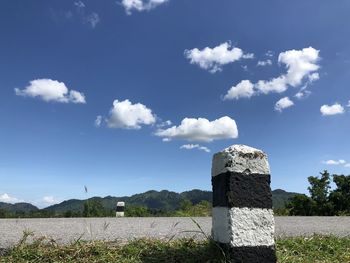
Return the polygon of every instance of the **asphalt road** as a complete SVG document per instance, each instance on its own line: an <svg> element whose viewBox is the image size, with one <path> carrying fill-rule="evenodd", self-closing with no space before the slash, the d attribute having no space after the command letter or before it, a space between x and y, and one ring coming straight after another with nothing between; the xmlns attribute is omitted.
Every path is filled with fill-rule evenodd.
<svg viewBox="0 0 350 263"><path fill-rule="evenodd" d="M80 238L84 240L97 240L119 241L124 242L131 239L143 237L153 237L168 240L173 238L188 237L204 238L205 237L202 233L198 233L200 230L196 224L189 218L171 218L166 218L64 218L42 219L0 219L0 248L8 248L14 245L21 239L24 231L31 232L37 237L45 236L54 239L60 243L67 243L72 242ZM350 217L275 217L276 225L276 236L291 236L319 234L333 234L339 236L346 236L350 235ZM206 235L210 235L211 227L211 218L203 218L193 218L201 227Z"/></svg>

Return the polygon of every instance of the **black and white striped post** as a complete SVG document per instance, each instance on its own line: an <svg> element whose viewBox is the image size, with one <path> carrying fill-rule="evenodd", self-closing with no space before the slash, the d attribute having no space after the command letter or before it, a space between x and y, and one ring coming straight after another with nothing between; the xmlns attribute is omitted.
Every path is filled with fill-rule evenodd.
<svg viewBox="0 0 350 263"><path fill-rule="evenodd" d="M213 239L219 243L226 250L228 262L248 262L271 263L277 261L275 252L274 233L274 220L272 206L272 195L270 185L270 172L269 165L266 154L260 150L243 145L234 145L214 155L212 165L213 206L212 225L212 233Z"/></svg>
<svg viewBox="0 0 350 263"><path fill-rule="evenodd" d="M117 202L116 211L116 217L124 217L125 203L126 202Z"/></svg>

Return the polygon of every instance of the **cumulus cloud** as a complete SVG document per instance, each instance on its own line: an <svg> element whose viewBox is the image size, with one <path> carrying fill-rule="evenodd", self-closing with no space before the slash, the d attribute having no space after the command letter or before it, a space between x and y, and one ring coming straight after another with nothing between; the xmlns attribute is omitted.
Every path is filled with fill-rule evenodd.
<svg viewBox="0 0 350 263"><path fill-rule="evenodd" d="M210 148L209 150L208 148L204 146L200 146L199 144L187 144L183 145L179 148L181 149L185 149L189 150L196 149L204 151L208 153L210 152Z"/></svg>
<svg viewBox="0 0 350 263"><path fill-rule="evenodd" d="M157 7L169 1L167 0L122 0L121 4L125 9L126 13L129 15L131 15L132 11L137 11L141 12L144 11L148 11Z"/></svg>
<svg viewBox="0 0 350 263"><path fill-rule="evenodd" d="M176 139L181 139L189 141L199 141L210 142L214 140L222 139L237 138L238 136L238 131L237 126L235 121L229 117L225 116L218 119L211 121L204 118L187 118L183 119L180 125L171 127L167 129L160 129L156 131L155 135L162 137L167 138L167 140Z"/></svg>
<svg viewBox="0 0 350 263"><path fill-rule="evenodd" d="M338 166L348 167L346 168L350 167L350 163L345 161L344 159L341 159L337 160L329 160L323 161L321 162L327 165L331 165Z"/></svg>
<svg viewBox="0 0 350 263"><path fill-rule="evenodd" d="M319 80L320 76L319 77L319 73L315 72L317 73L313 73L308 76L308 79L310 83L315 81L318 80Z"/></svg>
<svg viewBox="0 0 350 263"><path fill-rule="evenodd" d="M232 47L229 42L225 42L213 48L207 47L201 50L196 48L189 50L185 50L184 54L187 59L189 59L191 64L197 64L201 68L207 70L212 73L219 71L221 71L223 66L227 64L232 63L241 59L249 59L254 57L254 54L250 53L246 54L243 53L242 49L236 47Z"/></svg>
<svg viewBox="0 0 350 263"><path fill-rule="evenodd" d="M272 65L272 60L270 59L269 59L262 61L258 61L257 64L257 66L265 66Z"/></svg>
<svg viewBox="0 0 350 263"><path fill-rule="evenodd" d="M349 99L347 107L350 107L350 101Z"/></svg>
<svg viewBox="0 0 350 263"><path fill-rule="evenodd" d="M104 118L100 115L98 115L95 120L94 123L94 124L96 127L100 127L102 123L103 119Z"/></svg>
<svg viewBox="0 0 350 263"><path fill-rule="evenodd" d="M340 114L344 113L344 107L339 104L340 103L336 103L332 105L325 105L321 106L320 111L323 116L328 116L333 115Z"/></svg>
<svg viewBox="0 0 350 263"><path fill-rule="evenodd" d="M13 197L6 193L2 194L0 196L0 202L10 203L14 203L23 202L23 200L21 200L15 197Z"/></svg>
<svg viewBox="0 0 350 263"><path fill-rule="evenodd" d="M311 93L310 91L302 89L303 90L301 90L293 96L300 100L301 99L307 98Z"/></svg>
<svg viewBox="0 0 350 263"><path fill-rule="evenodd" d="M109 116L106 121L108 127L111 128L139 129L140 129L142 125L148 125L156 123L156 116L152 112L152 110L148 108L144 105L140 103L133 104L127 99L123 101L114 100L113 106L110 111Z"/></svg>
<svg viewBox="0 0 350 263"><path fill-rule="evenodd" d="M285 97L277 101L275 105L275 109L276 111L280 111L280 112L284 109L290 107L294 105L293 101L290 100L289 97Z"/></svg>
<svg viewBox="0 0 350 263"><path fill-rule="evenodd" d="M265 80L260 80L255 84L256 92L256 93L260 93L267 94L272 92L281 93L287 90L288 86L287 87L286 77L287 76L283 75L278 77L267 81Z"/></svg>
<svg viewBox="0 0 350 263"><path fill-rule="evenodd" d="M35 79L37 80L32 80L28 86L21 90L22 89L15 88L15 94L19 96L29 97L33 97L33 98L37 97L47 102L51 102L51 101L63 103L86 103L85 97L83 93L73 90L69 90L64 83L56 80L46 79Z"/></svg>
<svg viewBox="0 0 350 263"><path fill-rule="evenodd" d="M280 53L278 58L278 62L285 65L287 69L287 73L280 76L267 81L262 80L258 82L257 87L258 90L265 94L272 92L276 92L280 93L285 91L289 86L296 87L300 85L305 78L316 80L318 75L314 75L315 71L319 70L319 65L317 64L319 60L319 50L318 50L311 47L300 50L290 50Z"/></svg>
<svg viewBox="0 0 350 263"><path fill-rule="evenodd" d="M331 160L323 161L324 164L331 165L339 165L346 164L346 161L342 159L338 160Z"/></svg>
<svg viewBox="0 0 350 263"><path fill-rule="evenodd" d="M55 198L52 196L44 196L42 200L44 204L48 205L52 205L57 204L61 202L60 200Z"/></svg>
<svg viewBox="0 0 350 263"><path fill-rule="evenodd" d="M229 100L243 98L249 98L254 95L254 85L248 80L243 80L235 86L232 86L225 96L224 95L224 100Z"/></svg>
<svg viewBox="0 0 350 263"><path fill-rule="evenodd" d="M317 76L318 80L318 74L316 75L312 73L319 69L319 65L317 64L319 60L319 50L309 47L310 48L305 48L301 50L291 50L280 53L278 58L278 62L285 64L287 68L286 80L288 85L290 85L294 87L300 85L301 81L306 77L313 77Z"/></svg>
<svg viewBox="0 0 350 263"><path fill-rule="evenodd" d="M227 99L236 99L242 97L250 97L254 95L264 94L268 94L272 92L281 93L287 90L289 86L294 87L300 86L303 82L310 83L319 79L319 75L317 71L319 68L318 62L320 58L319 55L319 50L317 50L312 47L308 47L301 50L288 50L279 54L278 59L279 64L285 65L287 72L269 80L259 80L253 86L249 85L249 93L244 93L243 87L237 88L242 82L232 87L224 98ZM310 94L305 91L299 93L296 97L300 98ZM246 96L240 96L240 90ZM235 92L233 95L229 97L229 93ZM244 83L248 83L246 79ZM304 89L302 91L307 87L307 83Z"/></svg>

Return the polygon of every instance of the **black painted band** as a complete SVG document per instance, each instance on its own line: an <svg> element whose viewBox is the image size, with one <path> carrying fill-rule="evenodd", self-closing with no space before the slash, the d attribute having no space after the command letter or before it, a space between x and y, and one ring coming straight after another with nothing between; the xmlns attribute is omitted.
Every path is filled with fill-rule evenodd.
<svg viewBox="0 0 350 263"><path fill-rule="evenodd" d="M116 212L124 212L125 208L124 206L117 206L116 208Z"/></svg>
<svg viewBox="0 0 350 263"><path fill-rule="evenodd" d="M270 185L270 174L249 174L230 172L226 172L213 177L212 176L213 198L213 207L219 206L224 207L236 207L263 208L272 209L272 195Z"/></svg>
<svg viewBox="0 0 350 263"><path fill-rule="evenodd" d="M232 247L226 244L220 244L224 251L226 256L227 262L236 263L272 263L276 263L277 261L276 252L274 246L256 246L250 247L246 246L240 247Z"/></svg>

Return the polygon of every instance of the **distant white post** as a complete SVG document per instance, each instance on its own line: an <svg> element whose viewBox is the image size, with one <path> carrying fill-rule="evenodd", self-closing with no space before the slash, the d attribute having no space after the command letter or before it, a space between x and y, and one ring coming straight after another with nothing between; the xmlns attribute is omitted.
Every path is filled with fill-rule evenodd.
<svg viewBox="0 0 350 263"><path fill-rule="evenodd" d="M124 217L125 203L126 202L117 202L116 211L116 217Z"/></svg>
<svg viewBox="0 0 350 263"><path fill-rule="evenodd" d="M248 262L271 263L277 261L275 252L274 231L274 220L272 206L272 195L270 185L270 170L266 154L260 150L243 145L234 145L214 155L212 165L212 178L213 196L212 235L214 240L218 242L225 248L229 262Z"/></svg>

